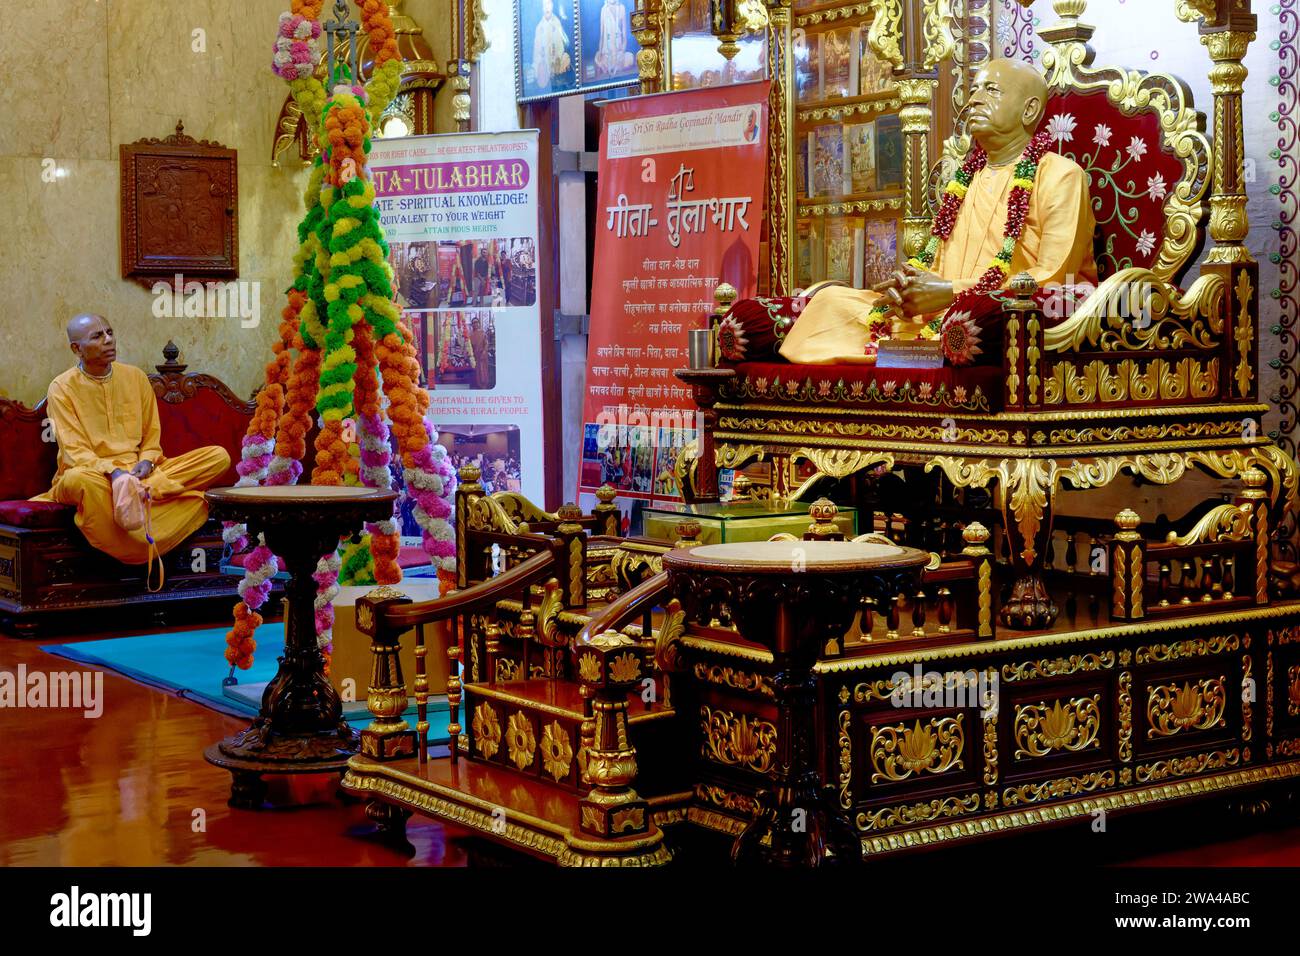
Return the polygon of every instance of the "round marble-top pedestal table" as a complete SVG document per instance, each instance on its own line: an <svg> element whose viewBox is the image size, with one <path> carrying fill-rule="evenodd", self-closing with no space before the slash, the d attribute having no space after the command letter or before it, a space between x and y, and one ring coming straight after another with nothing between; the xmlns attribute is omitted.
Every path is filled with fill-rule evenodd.
<svg viewBox="0 0 1300 956"><path fill-rule="evenodd" d="M813 742L816 707L813 667L827 639L841 640L865 601L888 599L899 592L913 594L929 555L919 550L888 545L830 541L778 541L708 545L666 552L663 562L672 595L681 602L688 622L703 626L734 623L740 636L772 651L775 668L773 683L777 713L776 751L769 788L758 792L756 815L732 845L732 861L792 866L860 863L861 839L837 801L835 787L820 782Z"/></svg>
<svg viewBox="0 0 1300 956"><path fill-rule="evenodd" d="M254 809L261 807L267 794L263 774L279 774L344 772L348 758L358 750L358 734L343 720L341 700L324 671L324 656L317 644L314 615L315 582L312 576L321 557L336 549L341 536L361 529L366 521L378 521L392 516L396 491L343 486L274 486L212 489L206 493L213 517L245 524L251 537L261 534L290 576L286 588L288 603L285 649L277 674L264 690L259 715L246 730L211 745L205 752L206 760L233 773L230 806Z"/></svg>

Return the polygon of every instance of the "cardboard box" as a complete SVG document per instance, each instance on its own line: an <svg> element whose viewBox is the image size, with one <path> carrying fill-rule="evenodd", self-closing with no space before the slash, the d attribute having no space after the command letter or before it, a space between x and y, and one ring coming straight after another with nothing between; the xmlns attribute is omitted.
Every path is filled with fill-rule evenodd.
<svg viewBox="0 0 1300 956"><path fill-rule="evenodd" d="M355 603L358 598L373 590L375 585L342 587L334 605L333 649L329 678L344 700L345 711L364 710L372 672L373 656L369 637L360 633L356 626ZM446 629L451 625L440 624L424 626L425 642L428 650L425 658L430 695L445 695L448 673ZM415 629L401 636L399 658L411 708L415 705L413 694L415 674ZM407 579L395 586L417 602L432 600L440 594L437 580Z"/></svg>

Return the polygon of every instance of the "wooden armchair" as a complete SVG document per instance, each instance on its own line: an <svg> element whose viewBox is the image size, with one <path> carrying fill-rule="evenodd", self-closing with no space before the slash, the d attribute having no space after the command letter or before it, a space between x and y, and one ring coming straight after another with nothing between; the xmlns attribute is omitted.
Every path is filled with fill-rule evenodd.
<svg viewBox="0 0 1300 956"><path fill-rule="evenodd" d="M1215 95L1212 136L1185 85L1173 76L1094 66L1089 40L1095 29L1081 22L1087 0L1056 0L1060 23L1039 33L1050 45L1041 58L1051 93L1044 126L1058 134L1055 148L1087 170L1097 226L1095 249L1101 284L1081 301L1020 275L988 301L981 321L997 344L993 364L933 370L793 365L771 352L677 375L692 387L704 421L697 456L683 456L681 477L690 496L716 500L716 468L771 461L773 495L803 493L819 478L842 479L898 469L915 485L917 525L937 500L965 507L967 491L993 488L1014 579L999 608L1002 624L1022 628L1046 628L1057 616L1042 579L1058 490L1101 488L1123 473L1158 484L1176 483L1191 467L1225 479L1238 479L1251 467L1266 474L1269 508L1296 506L1297 465L1262 432L1257 370L1258 266L1243 242L1247 232L1242 163L1242 60L1257 23L1248 2L1179 3L1178 17L1199 24ZM797 316L788 301L754 300L746 308L769 318L750 342L778 343ZM970 143L956 136L947 142L939 167L959 163ZM720 289L717 324L742 309ZM1184 289L1181 283L1209 237L1197 279ZM948 485L939 488L927 475L942 474Z"/></svg>

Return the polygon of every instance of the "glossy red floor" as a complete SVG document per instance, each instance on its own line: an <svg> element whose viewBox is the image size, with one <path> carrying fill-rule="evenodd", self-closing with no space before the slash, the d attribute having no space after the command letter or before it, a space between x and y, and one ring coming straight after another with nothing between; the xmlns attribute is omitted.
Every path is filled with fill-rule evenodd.
<svg viewBox="0 0 1300 956"><path fill-rule="evenodd" d="M320 778L305 778L284 795L304 804L290 809L256 812L230 810L226 805L230 776L208 765L200 755L207 744L246 726L246 721L230 718L108 672L104 677L104 715L94 720L74 711L0 708L0 866L202 865L465 865L468 857L459 832L413 817L407 831L415 852L412 857L360 837L367 825L360 804L341 804L332 784ZM1300 866L1300 825L1216 841L1214 827L1189 828L1185 847L1136 855L1130 851L1113 860L1131 865ZM78 665L40 652L35 644L0 635L0 668L11 671L24 662L29 670L69 671Z"/></svg>

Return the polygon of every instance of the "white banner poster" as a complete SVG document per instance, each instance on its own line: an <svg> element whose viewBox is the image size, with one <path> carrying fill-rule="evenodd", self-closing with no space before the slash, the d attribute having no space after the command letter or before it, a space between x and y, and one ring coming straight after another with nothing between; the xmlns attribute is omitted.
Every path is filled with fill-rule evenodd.
<svg viewBox="0 0 1300 956"><path fill-rule="evenodd" d="M469 463L480 465L485 491L519 491L540 505L544 499L540 316L537 283L538 214L537 187L538 133L533 130L498 133L445 134L374 141L369 161L401 306L414 330L430 400L430 415L456 467Z"/></svg>

